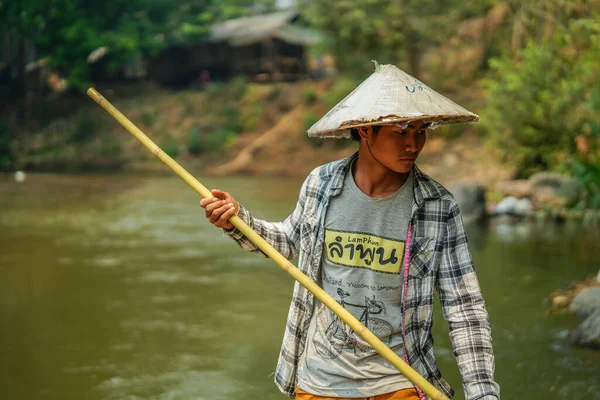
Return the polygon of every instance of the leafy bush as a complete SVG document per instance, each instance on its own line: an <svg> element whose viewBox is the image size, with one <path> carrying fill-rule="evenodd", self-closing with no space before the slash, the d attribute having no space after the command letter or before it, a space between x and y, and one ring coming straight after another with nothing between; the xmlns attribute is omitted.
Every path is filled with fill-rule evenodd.
<svg viewBox="0 0 600 400"><path fill-rule="evenodd" d="M242 131L253 131L257 129L262 115L263 111L262 105L260 103L256 103L249 107L242 117Z"/></svg>
<svg viewBox="0 0 600 400"><path fill-rule="evenodd" d="M590 119L584 124L583 134L577 137L577 145L578 155L572 163L572 171L573 175L585 190L587 196L584 200L582 206L586 208L600 209L600 119ZM600 114L600 87L596 87L593 91L591 96L585 107L595 115Z"/></svg>
<svg viewBox="0 0 600 400"><path fill-rule="evenodd" d="M315 89L310 87L303 90L302 95L302 100L304 105L309 106L313 105L316 102L317 98L317 94Z"/></svg>
<svg viewBox="0 0 600 400"><path fill-rule="evenodd" d="M283 87L281 83L278 82L271 85L270 84L270 89L266 99L267 102L275 102L279 99L283 92Z"/></svg>
<svg viewBox="0 0 600 400"><path fill-rule="evenodd" d="M576 162L573 166L573 172L574 176L584 188L586 193L586 197L583 204L583 208L600 209L600 167L597 163L583 162Z"/></svg>
<svg viewBox="0 0 600 400"><path fill-rule="evenodd" d="M580 19L572 22L551 40L528 44L517 56L517 62L510 56L492 59L490 65L495 78L486 81L488 106L483 113L483 121L492 141L505 152L507 160L516 164L520 177L525 177L537 171L550 169L566 170L568 160L576 155L576 138L581 135L591 136L590 127L598 118L598 111L589 105L597 85L600 60L600 21L592 19Z"/></svg>
<svg viewBox="0 0 600 400"><path fill-rule="evenodd" d="M76 119L74 128L70 135L70 139L76 143L81 144L85 143L89 141L97 134L101 131L104 126L104 119L99 117L95 117L86 112L82 112Z"/></svg>
<svg viewBox="0 0 600 400"><path fill-rule="evenodd" d="M149 128L153 128L156 118L156 114L152 112L148 111L146 111L141 114L141 120L144 125Z"/></svg>
<svg viewBox="0 0 600 400"><path fill-rule="evenodd" d="M447 139L456 139L460 137L463 133L465 129L464 124L446 124L448 125L443 125L436 129L434 133L432 133L432 137L437 136L443 137Z"/></svg>
<svg viewBox="0 0 600 400"><path fill-rule="evenodd" d="M224 84L220 82L210 82L204 86L204 90L203 90L207 97L207 98L212 99L216 97L220 96L223 90Z"/></svg>
<svg viewBox="0 0 600 400"><path fill-rule="evenodd" d="M323 144L326 139L309 137L307 134L307 130L318 121L318 119L314 111L308 110L302 115L303 129L302 134L305 140L307 140L311 147L318 148L322 147Z"/></svg>
<svg viewBox="0 0 600 400"><path fill-rule="evenodd" d="M225 129L232 131L236 133L240 133L243 128L243 124L240 109L236 102L230 102L225 105L222 109L222 115L225 119L224 124Z"/></svg>
<svg viewBox="0 0 600 400"><path fill-rule="evenodd" d="M243 76L237 76L228 83L226 87L226 92L229 96L235 100L241 99L245 94L247 90L248 86L248 79Z"/></svg>
<svg viewBox="0 0 600 400"><path fill-rule="evenodd" d="M120 140L111 135L107 135L107 137L102 140L98 153L102 158L109 158L115 161L120 160L122 155L122 149Z"/></svg>
<svg viewBox="0 0 600 400"><path fill-rule="evenodd" d="M205 137L205 141L206 149L218 155L226 146L230 144L237 135L237 132L232 131L225 128L221 128L209 133Z"/></svg>
<svg viewBox="0 0 600 400"><path fill-rule="evenodd" d="M242 98L245 94L248 88L248 79L242 76L238 76L225 83L219 82L213 82L206 85L204 91L209 99L212 101L216 101L231 100L236 101Z"/></svg>
<svg viewBox="0 0 600 400"><path fill-rule="evenodd" d="M187 147L190 154L197 155L201 154L205 151L204 144L202 140L200 128L195 126L190 129L188 134L187 143Z"/></svg>
<svg viewBox="0 0 600 400"><path fill-rule="evenodd" d="M310 110L307 110L302 116L303 125L304 131L305 132L311 127L318 121L318 119L314 111Z"/></svg>
<svg viewBox="0 0 600 400"><path fill-rule="evenodd" d="M168 155L173 158L177 157L179 154L179 146L176 140L176 139L171 136L166 136L161 140L160 145L161 149Z"/></svg>
<svg viewBox="0 0 600 400"><path fill-rule="evenodd" d="M236 132L223 128L217 129L213 131L203 131L198 127L193 127L189 130L187 143L189 154L198 155L210 153L213 154L219 154L237 136Z"/></svg>
<svg viewBox="0 0 600 400"><path fill-rule="evenodd" d="M194 114L195 110L195 106L193 101L184 93L178 96L178 99L184 108L184 116L189 116Z"/></svg>
<svg viewBox="0 0 600 400"><path fill-rule="evenodd" d="M208 85L205 91L206 105L206 114L217 116L212 123L212 130L224 130L230 133L238 134L245 129L245 120L240 109L239 101L244 95L248 87L247 79L241 77L237 77L227 83L213 83Z"/></svg>
<svg viewBox="0 0 600 400"><path fill-rule="evenodd" d="M326 93L323 97L323 100L326 106L330 108L334 106L342 100L354 90L359 82L354 79L347 77L338 77L330 89Z"/></svg>

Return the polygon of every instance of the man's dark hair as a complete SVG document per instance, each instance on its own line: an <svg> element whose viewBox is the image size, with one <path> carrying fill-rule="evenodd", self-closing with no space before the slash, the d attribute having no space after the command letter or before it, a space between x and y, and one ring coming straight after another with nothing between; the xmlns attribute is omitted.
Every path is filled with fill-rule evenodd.
<svg viewBox="0 0 600 400"><path fill-rule="evenodd" d="M351 131L351 139L355 141L360 142L361 137L360 136L358 130L358 128L352 128ZM380 125L372 125L373 135L377 135L382 126Z"/></svg>

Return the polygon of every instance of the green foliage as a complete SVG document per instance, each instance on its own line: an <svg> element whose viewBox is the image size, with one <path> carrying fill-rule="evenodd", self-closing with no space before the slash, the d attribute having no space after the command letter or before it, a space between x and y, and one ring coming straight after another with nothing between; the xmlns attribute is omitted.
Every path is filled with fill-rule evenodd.
<svg viewBox="0 0 600 400"><path fill-rule="evenodd" d="M243 76L237 76L232 79L226 86L225 95L232 99L237 100L241 99L246 93L248 88L248 79Z"/></svg>
<svg viewBox="0 0 600 400"><path fill-rule="evenodd" d="M240 109L238 104L233 102L227 104L222 110L222 115L225 119L224 125L225 129L233 132L240 133L243 128L243 124Z"/></svg>
<svg viewBox="0 0 600 400"><path fill-rule="evenodd" d="M242 127L242 131L253 131L257 129L263 112L263 106L259 103L255 103L250 106L246 112L242 113L241 118Z"/></svg>
<svg viewBox="0 0 600 400"><path fill-rule="evenodd" d="M587 195L584 201L583 208L590 208L600 210L600 165L597 163L593 163L584 161L580 161L573 164L573 173L578 182L583 186Z"/></svg>
<svg viewBox="0 0 600 400"><path fill-rule="evenodd" d="M281 83L278 82L271 85L270 84L270 89L266 99L267 102L276 102L281 96L283 92L283 87Z"/></svg>
<svg viewBox="0 0 600 400"><path fill-rule="evenodd" d="M206 151L205 145L202 139L200 127L195 126L190 129L188 134L187 143L187 147L190 154L194 155L198 155Z"/></svg>
<svg viewBox="0 0 600 400"><path fill-rule="evenodd" d="M223 128L209 131L200 129L199 127L192 127L189 132L187 141L188 151L193 155L213 154L217 155L221 153L227 145L228 145L234 140L237 135L236 132Z"/></svg>
<svg viewBox="0 0 600 400"><path fill-rule="evenodd" d="M146 111L142 113L140 118L142 122L146 127L151 128L154 126L156 119L156 114L152 112L148 111Z"/></svg>
<svg viewBox="0 0 600 400"><path fill-rule="evenodd" d="M251 7L263 8L265 10L273 9L274 5L274 0L264 0L260 1L246 0L187 0L175 2L170 2L167 0L160 0L172 4L167 26L167 31L171 32L170 42L190 42L197 41L204 38L209 34L211 26L215 23L229 19L236 18L246 15Z"/></svg>
<svg viewBox="0 0 600 400"><path fill-rule="evenodd" d="M179 154L179 146L176 139L173 137L169 135L170 136L165 136L160 142L160 143L159 147L168 155L173 158L177 157Z"/></svg>
<svg viewBox="0 0 600 400"><path fill-rule="evenodd" d="M86 112L81 112L76 118L75 125L70 135L70 139L75 143L80 144L86 143L92 139L98 134L100 133L104 126L104 118L95 117Z"/></svg>
<svg viewBox="0 0 600 400"><path fill-rule="evenodd" d="M582 205L585 208L590 208L600 210L600 119L598 117L600 113L600 87L596 86L592 90L590 98L585 105L585 109L589 110L596 117L588 119L584 122L583 133L578 138L583 144L573 162L571 170L574 176L583 187L587 195Z"/></svg>
<svg viewBox="0 0 600 400"><path fill-rule="evenodd" d="M372 70L368 60L376 59L384 63L396 63L407 60L412 74L418 75L420 52L426 45L445 39L442 28L452 19L457 21L463 19L466 12L449 12L453 10L465 10L472 12L473 6L454 0L359 0L349 1L306 0L298 2L305 18L329 37L328 46L335 56L339 65L344 72L358 73L362 76ZM488 5L490 1L483 1L482 9Z"/></svg>
<svg viewBox="0 0 600 400"><path fill-rule="evenodd" d="M122 152L122 148L120 140L111 135L107 135L101 142L98 153L101 158L106 159L114 160L115 162L121 159Z"/></svg>
<svg viewBox="0 0 600 400"><path fill-rule="evenodd" d="M181 93L183 94L178 95L178 99L181 104L183 105L184 109L183 114L184 116L188 116L193 115L195 111L195 107L194 103L189 97L186 93Z"/></svg>
<svg viewBox="0 0 600 400"><path fill-rule="evenodd" d="M219 116L211 124L210 130L214 131L208 135L216 135L222 138L229 138L231 134L236 135L242 132L245 127L245 121L242 114L239 101L244 97L248 87L248 82L246 78L242 77L237 77L226 83L211 83L205 88L206 112L210 115ZM219 139L217 142L224 141L228 141Z"/></svg>
<svg viewBox="0 0 600 400"><path fill-rule="evenodd" d="M0 35L10 31L19 40L30 40L41 55L51 55L50 65L60 71L72 86L83 89L88 85L88 74L90 66L86 60L90 53L101 46L108 47L109 68L118 68L138 56L153 55L169 44L197 41L206 37L214 23L244 15L251 6L263 6L268 9L273 7L273 1L227 0L117 0L93 2L82 0L54 0L50 1L21 0L17 1L0 1Z"/></svg>
<svg viewBox="0 0 600 400"><path fill-rule="evenodd" d="M538 0L508 0L507 2L512 10L515 10L513 21L513 28L511 33L512 51L520 50L532 42L538 43L552 40L554 34L561 34L567 30L572 21L593 17L597 17L600 10L598 0L548 0L541 2Z"/></svg>
<svg viewBox="0 0 600 400"><path fill-rule="evenodd" d="M130 60L137 55L150 52L161 46L161 40L157 35L160 31L159 26L149 19L147 9L148 3L142 0L116 0L109 2L90 2L82 0L55 0L51 2L41 2L33 0L0 2L0 17L6 30L15 32L18 40L31 40L39 53L51 55L50 65L64 74L73 86L80 87L87 85L87 74L89 66L86 59L90 52L102 46L108 47L112 61L115 65L120 65Z"/></svg>
<svg viewBox="0 0 600 400"><path fill-rule="evenodd" d="M235 138L238 134L238 132L230 130L226 128L221 128L208 133L205 140L207 150L215 154L219 154L223 151L226 146L230 145Z"/></svg>
<svg viewBox="0 0 600 400"><path fill-rule="evenodd" d="M515 163L521 176L525 177L538 170L559 169L565 159L574 156L576 152L575 138L580 135L590 135L590 128L599 118L598 110L589 106L598 81L598 66L600 62L600 18L574 20L549 41L531 42L518 53L516 62L510 55L494 59L490 63L494 77L487 80L487 105L482 118L493 142L505 151L508 160Z"/></svg>
<svg viewBox="0 0 600 400"><path fill-rule="evenodd" d="M339 76L335 81L331 88L323 95L323 101L325 105L329 108L333 107L351 93L361 81L345 76Z"/></svg>
<svg viewBox="0 0 600 400"><path fill-rule="evenodd" d="M248 88L248 79L242 76L238 76L226 83L218 82L212 82L207 85L204 90L205 93L210 102L216 101L221 102L227 100L232 101L236 101L240 99L245 95Z"/></svg>
<svg viewBox="0 0 600 400"><path fill-rule="evenodd" d="M309 106L313 105L316 102L317 98L317 93L315 89L310 87L305 89L304 89L302 93L302 101L304 105Z"/></svg>
<svg viewBox="0 0 600 400"><path fill-rule="evenodd" d="M187 147L190 154L197 156L207 154L217 155L221 154L226 147L231 144L233 140L237 137L238 132L225 127L208 130L209 129L202 129L197 126L193 126L188 133L187 142Z"/></svg>
<svg viewBox="0 0 600 400"><path fill-rule="evenodd" d="M436 129L434 135L443 137L447 139L455 139L459 138L462 134L465 128L464 124L446 124L448 125L443 125Z"/></svg>
<svg viewBox="0 0 600 400"><path fill-rule="evenodd" d="M303 125L304 131L305 132L313 125L318 121L318 119L314 111L312 110L307 110L302 116Z"/></svg>

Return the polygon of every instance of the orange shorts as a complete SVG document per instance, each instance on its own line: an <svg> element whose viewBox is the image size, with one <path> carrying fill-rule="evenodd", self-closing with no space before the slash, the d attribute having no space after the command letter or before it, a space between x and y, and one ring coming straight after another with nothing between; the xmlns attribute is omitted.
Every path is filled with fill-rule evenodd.
<svg viewBox="0 0 600 400"><path fill-rule="evenodd" d="M358 399L372 400L419 400L419 397L416 388L410 388L408 389L400 390L395 392L369 397ZM353 399L326 397L319 396L310 394L296 387L296 400L357 400L357 399Z"/></svg>

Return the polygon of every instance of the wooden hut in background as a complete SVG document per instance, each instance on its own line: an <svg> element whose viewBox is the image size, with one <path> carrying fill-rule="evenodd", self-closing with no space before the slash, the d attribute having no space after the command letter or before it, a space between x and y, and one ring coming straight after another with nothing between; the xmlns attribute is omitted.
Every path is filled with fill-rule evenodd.
<svg viewBox="0 0 600 400"><path fill-rule="evenodd" d="M210 36L207 40L191 45L169 47L148 62L148 77L164 84L177 86L189 84L206 72L214 79L221 80L240 75L247 76L253 80L272 81L295 80L305 77L308 72L307 47L319 40L318 35L312 31L297 24L300 16L298 10L292 9L234 19L213 26Z"/></svg>

